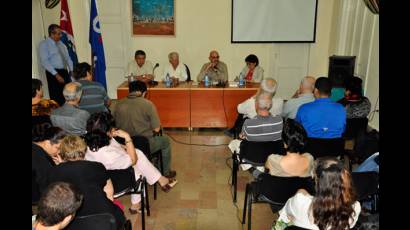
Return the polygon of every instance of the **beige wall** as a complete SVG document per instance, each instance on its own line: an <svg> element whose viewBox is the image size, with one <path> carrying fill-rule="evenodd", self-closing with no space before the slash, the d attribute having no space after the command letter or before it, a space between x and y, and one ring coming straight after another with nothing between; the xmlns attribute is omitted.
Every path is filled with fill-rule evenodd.
<svg viewBox="0 0 410 230"><path fill-rule="evenodd" d="M207 62L210 49L215 49L219 51L222 60L228 65L229 79L232 80L244 66L244 59L248 54L253 53L259 57L260 64L265 70L265 76L275 76L274 51L283 44L231 44L231 0L176 0L176 37L159 37L131 36L131 16L130 1L118 1L124 8L129 20L122 22L128 25L130 29L123 34L130 39L124 44L128 60L132 60L135 50L142 49L146 51L148 60L160 63L160 67L155 71L158 76L162 71L163 67L167 62L167 54L172 51L180 52L180 59L190 67L192 78L195 79L203 63ZM307 74L317 76L327 75L329 48L331 44L330 37L332 25L332 17L335 0L319 1L317 16L316 43L308 44L309 48ZM90 61L90 49L88 41L89 1L80 1L68 0L72 21L78 56L80 61ZM59 16L60 4L52 9L44 9L44 2L42 8L45 27L52 23L59 23ZM104 0L99 0L96 5L101 8L109 4ZM102 31L104 40L104 24L102 23ZM110 87L112 91L116 87ZM110 92L111 96L116 92ZM125 71L126 63L123 65ZM106 56L111 54L106 52Z"/></svg>

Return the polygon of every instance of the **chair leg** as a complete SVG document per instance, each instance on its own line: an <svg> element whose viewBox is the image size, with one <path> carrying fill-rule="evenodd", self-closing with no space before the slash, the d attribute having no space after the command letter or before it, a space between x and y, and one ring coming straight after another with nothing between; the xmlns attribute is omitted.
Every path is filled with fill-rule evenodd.
<svg viewBox="0 0 410 230"><path fill-rule="evenodd" d="M237 199L237 170L238 172L237 166L238 168L237 164L237 160L234 157L236 156L233 156L233 160L232 173L232 184L234 191L234 195L233 202L236 203Z"/></svg>
<svg viewBox="0 0 410 230"><path fill-rule="evenodd" d="M249 192L249 184L247 184L246 187L245 191L244 204L243 211L242 224L245 224L246 220L246 213L247 207L247 203Z"/></svg>
<svg viewBox="0 0 410 230"><path fill-rule="evenodd" d="M163 162L162 151L158 154L159 156L159 160L160 166L161 174L164 175Z"/></svg>
<svg viewBox="0 0 410 230"><path fill-rule="evenodd" d="M148 188L147 182L148 181L144 180L144 188L143 192L145 193L146 204L147 216L150 216L150 207L149 203Z"/></svg>
<svg viewBox="0 0 410 230"><path fill-rule="evenodd" d="M145 207L144 196L145 184L143 181L141 184L141 193L140 191L141 197L141 216L142 230L145 230ZM145 177L144 180L145 182Z"/></svg>
<svg viewBox="0 0 410 230"><path fill-rule="evenodd" d="M157 198L157 183L155 183L154 186L154 200L158 199Z"/></svg>
<svg viewBox="0 0 410 230"><path fill-rule="evenodd" d="M251 230L251 221L252 213L251 215L252 209L253 197L251 189L251 187L249 187L249 189L248 193L250 193L248 200L248 230Z"/></svg>

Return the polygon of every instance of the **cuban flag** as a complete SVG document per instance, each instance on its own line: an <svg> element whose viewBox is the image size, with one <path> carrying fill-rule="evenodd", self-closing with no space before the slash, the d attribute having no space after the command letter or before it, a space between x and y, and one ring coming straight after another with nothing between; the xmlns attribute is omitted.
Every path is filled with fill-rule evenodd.
<svg viewBox="0 0 410 230"><path fill-rule="evenodd" d="M74 66L78 63L78 59L75 48L75 44L74 39L71 22L69 10L67 2L67 0L61 0L60 22L60 26L62 31L62 35L61 40L66 46L70 57L73 63Z"/></svg>
<svg viewBox="0 0 410 230"><path fill-rule="evenodd" d="M92 58L94 69L93 74L94 80L101 83L107 91L105 69L106 71L105 58L103 44L98 16L95 0L91 0L90 24L89 41L91 45Z"/></svg>

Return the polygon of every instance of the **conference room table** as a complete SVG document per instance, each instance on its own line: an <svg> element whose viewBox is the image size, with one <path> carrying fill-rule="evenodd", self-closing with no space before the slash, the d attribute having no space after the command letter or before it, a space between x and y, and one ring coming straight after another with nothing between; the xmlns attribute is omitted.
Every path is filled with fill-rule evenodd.
<svg viewBox="0 0 410 230"><path fill-rule="evenodd" d="M157 109L160 119L162 127L185 128L224 128L233 126L237 117L237 105L255 94L259 87L259 83L248 83L243 87L237 87L235 82L230 83L225 87L215 87L217 86L205 87L202 83L190 82L183 82L174 87L167 87L161 82L157 85L148 85L148 90L146 98L154 103ZM128 81L125 81L117 87L117 99L125 98L128 94Z"/></svg>

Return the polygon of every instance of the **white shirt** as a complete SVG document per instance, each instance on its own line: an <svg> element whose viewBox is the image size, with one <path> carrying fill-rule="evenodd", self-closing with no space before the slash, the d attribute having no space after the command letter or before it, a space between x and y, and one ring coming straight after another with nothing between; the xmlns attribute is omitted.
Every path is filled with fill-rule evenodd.
<svg viewBox="0 0 410 230"><path fill-rule="evenodd" d="M290 221L287 215L293 216L292 224L296 226L314 230L319 230L318 226L313 223L313 219L312 215L310 211L310 207L313 199L313 196L299 192L298 192L286 202L285 206L279 211L279 216L278 220L281 220L287 223L291 222ZM361 210L360 202L356 201L353 206L354 212L354 216L349 221L350 228L353 228L357 221ZM310 215L312 219L309 218Z"/></svg>
<svg viewBox="0 0 410 230"><path fill-rule="evenodd" d="M255 106L255 97L251 97L237 106L238 113L244 114L244 116L250 118L254 118L257 114ZM269 111L273 117L274 116L281 115L282 113L283 103L283 99L279 98L272 98L272 106L270 110Z"/></svg>
<svg viewBox="0 0 410 230"><path fill-rule="evenodd" d="M135 60L130 61L127 68L127 76L133 75L136 76L140 76L146 74L153 74L153 66L151 62L147 60L145 61L144 66L143 64L140 68Z"/></svg>
<svg viewBox="0 0 410 230"><path fill-rule="evenodd" d="M186 81L188 76L187 75L186 69L184 64L180 62L175 70L172 65L169 63L165 66L164 71L164 72L162 76L162 80L165 80L166 74L169 73L170 77L175 77L179 79L181 81Z"/></svg>

